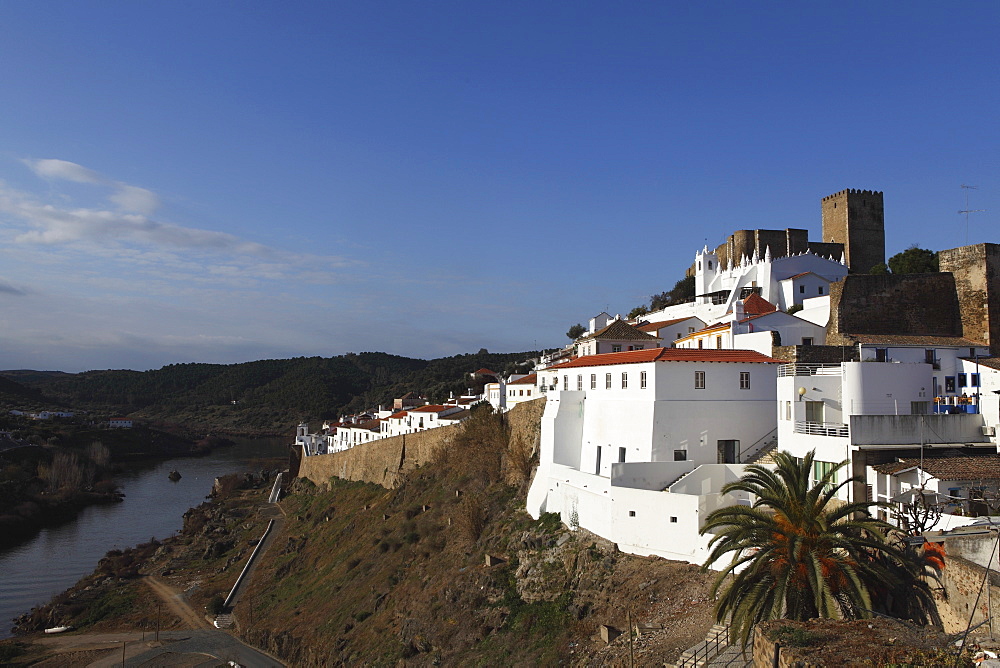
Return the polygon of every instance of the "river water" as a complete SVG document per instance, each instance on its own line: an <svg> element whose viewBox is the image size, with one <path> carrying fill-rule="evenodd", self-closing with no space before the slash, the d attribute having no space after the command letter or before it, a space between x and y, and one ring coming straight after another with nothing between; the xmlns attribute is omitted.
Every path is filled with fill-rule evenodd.
<svg viewBox="0 0 1000 668"><path fill-rule="evenodd" d="M184 511L201 503L209 493L215 477L260 468L256 461L264 457L285 457L289 438L264 439L240 439L235 446L218 449L205 457L175 459L131 465L115 478L126 497L123 503L93 506L84 509L76 519L58 527L44 529L28 542L0 552L0 638L10 637L10 620L51 598L93 571L100 559L111 549L124 549L154 538L161 539L171 536L182 528ZM168 479L169 472L176 469L183 477L176 483Z"/></svg>

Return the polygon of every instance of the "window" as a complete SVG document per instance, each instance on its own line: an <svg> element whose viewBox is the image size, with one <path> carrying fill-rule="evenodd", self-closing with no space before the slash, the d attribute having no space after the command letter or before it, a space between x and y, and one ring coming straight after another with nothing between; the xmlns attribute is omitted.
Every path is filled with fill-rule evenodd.
<svg viewBox="0 0 1000 668"><path fill-rule="evenodd" d="M702 339L698 339L698 348L701 349L703 348L703 341Z"/></svg>
<svg viewBox="0 0 1000 668"><path fill-rule="evenodd" d="M971 373L970 376L970 385L973 387L980 387L980 373Z"/></svg>
<svg viewBox="0 0 1000 668"><path fill-rule="evenodd" d="M614 353L621 352L623 347L619 344L614 344L616 345L612 345L612 352Z"/></svg>
<svg viewBox="0 0 1000 668"><path fill-rule="evenodd" d="M835 464L830 462L813 461L813 477L812 484L816 485L822 480L824 476L833 471ZM837 482L837 476L835 472L825 488L828 489L832 488Z"/></svg>
<svg viewBox="0 0 1000 668"><path fill-rule="evenodd" d="M628 383L627 377L627 373L622 373L621 378L621 388L623 389L627 389Z"/></svg>
<svg viewBox="0 0 1000 668"><path fill-rule="evenodd" d="M935 355L935 351L932 349L925 349L925 362L929 364L933 364L936 362Z"/></svg>
<svg viewBox="0 0 1000 668"><path fill-rule="evenodd" d="M647 389L647 372L643 370L640 374L640 389Z"/></svg>
<svg viewBox="0 0 1000 668"><path fill-rule="evenodd" d="M957 373L958 385L959 387L963 388L967 386L967 377L965 373Z"/></svg>
<svg viewBox="0 0 1000 668"><path fill-rule="evenodd" d="M800 285L800 294L804 294L805 292L805 285Z"/></svg>
<svg viewBox="0 0 1000 668"><path fill-rule="evenodd" d="M716 339L716 348L721 350L722 346L722 336L717 336Z"/></svg>
<svg viewBox="0 0 1000 668"><path fill-rule="evenodd" d="M813 338L811 337L803 337L802 340L802 345L805 346L809 346L813 345Z"/></svg>
<svg viewBox="0 0 1000 668"><path fill-rule="evenodd" d="M929 402L925 401L911 401L911 415L924 415L929 414Z"/></svg>
<svg viewBox="0 0 1000 668"><path fill-rule="evenodd" d="M606 373L605 383L606 385L606 389L611 389L612 385L612 374L610 373Z"/></svg>
<svg viewBox="0 0 1000 668"><path fill-rule="evenodd" d="M674 461L687 461L687 449L675 449L674 452Z"/></svg>
<svg viewBox="0 0 1000 668"><path fill-rule="evenodd" d="M564 391L568 391L569 383L568 375L564 375L563 382L563 389Z"/></svg>
<svg viewBox="0 0 1000 668"><path fill-rule="evenodd" d="M529 389L525 392L527 392L527 396L531 397L531 389Z"/></svg>
<svg viewBox="0 0 1000 668"><path fill-rule="evenodd" d="M632 510L630 510L629 513L629 517L635 517L636 515L636 511Z"/></svg>
<svg viewBox="0 0 1000 668"><path fill-rule="evenodd" d="M740 372L740 376L739 381L741 390L750 390L750 372Z"/></svg>
<svg viewBox="0 0 1000 668"><path fill-rule="evenodd" d="M955 376L945 376L945 389L946 393L954 393L956 388L956 382Z"/></svg>
<svg viewBox="0 0 1000 668"><path fill-rule="evenodd" d="M670 516L670 522L673 523L677 523L678 519L677 516Z"/></svg>
<svg viewBox="0 0 1000 668"><path fill-rule="evenodd" d="M619 447L619 459L618 461L623 464L626 460L626 448L624 447Z"/></svg>
<svg viewBox="0 0 1000 668"><path fill-rule="evenodd" d="M785 420L792 420L792 401L785 401Z"/></svg>
<svg viewBox="0 0 1000 668"><path fill-rule="evenodd" d="M591 374L590 379L590 389L594 390L597 386L597 375L595 374Z"/></svg>
<svg viewBox="0 0 1000 668"><path fill-rule="evenodd" d="M824 403L821 401L806 401L806 421L812 423L817 423L822 424L824 421Z"/></svg>
<svg viewBox="0 0 1000 668"><path fill-rule="evenodd" d="M824 290L823 286L819 286L818 289L818 293L819 295L823 295L824 294Z"/></svg>
<svg viewBox="0 0 1000 668"><path fill-rule="evenodd" d="M582 391L583 389L583 378L582 374L578 374L577 379L577 391Z"/></svg>
<svg viewBox="0 0 1000 668"><path fill-rule="evenodd" d="M713 265L712 261L708 261L708 269L711 270L713 269Z"/></svg>
<svg viewBox="0 0 1000 668"><path fill-rule="evenodd" d="M705 389L706 385L705 371L695 371L695 377L694 379L695 389Z"/></svg>
<svg viewBox="0 0 1000 668"><path fill-rule="evenodd" d="M877 348L875 351L876 355L875 357L876 361L881 362L886 362L888 358L887 357L887 349L883 348Z"/></svg>
<svg viewBox="0 0 1000 668"><path fill-rule="evenodd" d="M524 396L524 390L519 390L519 396Z"/></svg>

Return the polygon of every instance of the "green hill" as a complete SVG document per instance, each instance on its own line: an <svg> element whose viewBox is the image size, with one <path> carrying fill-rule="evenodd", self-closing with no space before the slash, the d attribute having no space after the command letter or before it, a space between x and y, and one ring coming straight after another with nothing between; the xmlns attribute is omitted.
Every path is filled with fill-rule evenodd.
<svg viewBox="0 0 1000 668"><path fill-rule="evenodd" d="M480 353L425 360L372 352L325 358L317 357L259 361L227 365L194 363L169 365L152 371L106 370L73 374L25 371L0 371L0 380L56 404L104 413L114 413L154 423L181 424L191 428L239 433L287 433L298 421L322 420L380 405L390 406L393 398L415 391L432 400L445 400L450 393L461 394L470 387L469 373L486 366L496 372L513 371L517 364L538 355L534 353Z"/></svg>

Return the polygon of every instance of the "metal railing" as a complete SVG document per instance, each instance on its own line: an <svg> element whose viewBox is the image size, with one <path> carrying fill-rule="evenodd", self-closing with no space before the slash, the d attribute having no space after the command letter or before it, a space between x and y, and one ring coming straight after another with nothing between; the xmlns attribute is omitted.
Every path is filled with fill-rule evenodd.
<svg viewBox="0 0 1000 668"><path fill-rule="evenodd" d="M696 668L721 653L728 645L728 627L717 632L698 645L688 650L680 657L675 665L678 668Z"/></svg>
<svg viewBox="0 0 1000 668"><path fill-rule="evenodd" d="M778 367L778 377L801 376L838 376L842 375L842 368L841 363L787 363Z"/></svg>
<svg viewBox="0 0 1000 668"><path fill-rule="evenodd" d="M794 432L803 434L823 436L841 437L845 438L849 436L849 425L838 423L800 422L795 422Z"/></svg>
<svg viewBox="0 0 1000 668"><path fill-rule="evenodd" d="M775 445L777 441L777 428L775 428L746 448L739 452L737 459L737 463L743 463L749 458L755 455L760 451L774 443Z"/></svg>

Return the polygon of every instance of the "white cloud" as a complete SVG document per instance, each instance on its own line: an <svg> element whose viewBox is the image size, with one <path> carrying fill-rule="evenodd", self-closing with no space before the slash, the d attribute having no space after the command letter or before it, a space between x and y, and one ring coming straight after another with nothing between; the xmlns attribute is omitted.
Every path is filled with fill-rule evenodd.
<svg viewBox="0 0 1000 668"><path fill-rule="evenodd" d="M160 206L159 197L150 190L111 179L73 162L57 159L26 159L22 161L35 173L42 178L64 180L80 183L105 186L112 189L112 193L108 196L108 200L117 206L120 211L147 215L152 215Z"/></svg>

